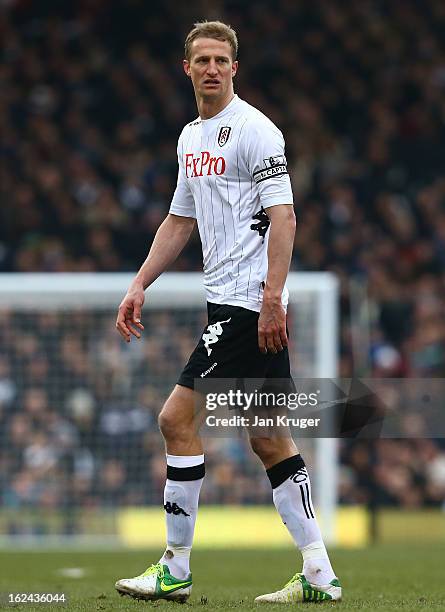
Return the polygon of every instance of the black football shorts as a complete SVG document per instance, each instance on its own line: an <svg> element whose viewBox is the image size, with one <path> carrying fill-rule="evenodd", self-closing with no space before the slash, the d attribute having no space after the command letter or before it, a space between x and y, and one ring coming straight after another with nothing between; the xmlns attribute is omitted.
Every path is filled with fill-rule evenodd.
<svg viewBox="0 0 445 612"><path fill-rule="evenodd" d="M195 388L195 379L211 378L224 379L234 379L255 378L288 379L293 386L290 371L289 355L287 347L275 354L270 353L264 354L260 352L258 344L258 325L259 313L237 306L207 303L208 324L205 328L179 379L177 384L193 389Z"/></svg>

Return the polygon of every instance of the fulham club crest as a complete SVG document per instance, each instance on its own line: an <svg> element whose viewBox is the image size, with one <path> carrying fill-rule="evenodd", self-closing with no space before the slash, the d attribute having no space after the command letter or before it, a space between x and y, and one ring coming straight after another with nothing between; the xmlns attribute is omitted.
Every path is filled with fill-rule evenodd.
<svg viewBox="0 0 445 612"><path fill-rule="evenodd" d="M231 130L231 127L228 126L224 126L220 128L218 136L218 146L223 147L226 143L228 141Z"/></svg>

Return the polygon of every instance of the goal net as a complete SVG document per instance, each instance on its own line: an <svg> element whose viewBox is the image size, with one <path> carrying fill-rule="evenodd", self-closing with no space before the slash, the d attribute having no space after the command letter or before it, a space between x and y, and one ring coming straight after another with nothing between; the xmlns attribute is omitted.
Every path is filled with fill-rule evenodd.
<svg viewBox="0 0 445 612"><path fill-rule="evenodd" d="M148 290L143 315L145 330L142 340L125 343L115 329L116 310L132 277L126 274L0 274L0 537L2 542L112 541L116 536L116 511L127 507L160 506L165 478L164 448L157 426L157 415L200 336L206 321L205 300L200 273L167 273ZM291 273L288 280L290 295L289 317L291 366L295 378L334 378L337 374L337 313L338 291L336 277L327 273ZM271 488L258 461L242 439L206 439L207 474L201 497L201 504L271 504ZM337 480L336 441L325 439L303 441L301 448L313 479L314 503L322 520L325 537L332 542Z"/></svg>

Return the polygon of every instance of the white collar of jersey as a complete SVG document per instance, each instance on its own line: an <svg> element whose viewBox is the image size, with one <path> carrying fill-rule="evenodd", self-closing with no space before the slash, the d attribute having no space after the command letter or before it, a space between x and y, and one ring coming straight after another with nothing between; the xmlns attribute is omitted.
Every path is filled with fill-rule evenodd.
<svg viewBox="0 0 445 612"><path fill-rule="evenodd" d="M206 119L204 119L200 118L202 122L212 121L214 120L218 120L222 117L227 113L233 109L233 108L239 101L240 100L237 94L234 94L234 96L227 106L222 109L218 114L210 118Z"/></svg>

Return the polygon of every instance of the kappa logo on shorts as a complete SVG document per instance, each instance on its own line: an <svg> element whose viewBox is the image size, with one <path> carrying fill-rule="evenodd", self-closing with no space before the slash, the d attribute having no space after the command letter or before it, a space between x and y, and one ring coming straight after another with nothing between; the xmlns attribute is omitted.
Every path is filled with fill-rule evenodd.
<svg viewBox="0 0 445 612"><path fill-rule="evenodd" d="M223 332L222 325L231 321L231 317L227 320L218 322L207 326L207 333L203 334L202 338L204 341L204 345L206 349L209 357L213 349L209 346L219 341L219 337Z"/></svg>
<svg viewBox="0 0 445 612"><path fill-rule="evenodd" d="M213 371L213 369L219 364L216 362L206 370L200 374L200 377L203 378L211 372Z"/></svg>

